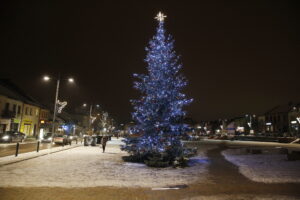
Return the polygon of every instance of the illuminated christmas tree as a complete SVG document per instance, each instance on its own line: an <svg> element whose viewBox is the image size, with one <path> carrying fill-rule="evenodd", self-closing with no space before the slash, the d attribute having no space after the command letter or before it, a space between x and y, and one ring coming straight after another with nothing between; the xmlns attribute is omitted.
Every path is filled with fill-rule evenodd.
<svg viewBox="0 0 300 200"><path fill-rule="evenodd" d="M125 141L126 145L122 148L133 156L136 156L147 162L154 157L159 157L159 159L170 163L183 153L183 148L180 137L187 127L187 126L181 122L186 113L185 113L182 108L192 102L192 99L187 99L185 95L180 91L188 84L184 77L179 71L182 67L176 54L173 47L174 41L170 35L166 35L164 25L164 19L165 17L160 11L156 18L159 22L156 34L149 43L149 47L146 48L147 54L146 58L148 74L133 74L140 81L134 82L134 88L138 89L142 94L141 98L137 100L131 100L135 110L131 115L136 124L131 131L135 137L128 137Z"/></svg>

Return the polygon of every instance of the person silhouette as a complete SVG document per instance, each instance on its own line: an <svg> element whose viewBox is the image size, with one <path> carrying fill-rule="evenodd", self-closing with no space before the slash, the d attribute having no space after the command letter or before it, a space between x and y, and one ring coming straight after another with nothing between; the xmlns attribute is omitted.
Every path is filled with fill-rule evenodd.
<svg viewBox="0 0 300 200"><path fill-rule="evenodd" d="M101 140L102 150L103 148L103 154L105 152L106 144L108 140L108 137L107 136L103 136Z"/></svg>

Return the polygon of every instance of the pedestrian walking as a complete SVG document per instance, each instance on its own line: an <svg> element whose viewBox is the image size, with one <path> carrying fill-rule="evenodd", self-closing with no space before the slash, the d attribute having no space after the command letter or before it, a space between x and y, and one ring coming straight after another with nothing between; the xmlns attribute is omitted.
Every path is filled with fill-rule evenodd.
<svg viewBox="0 0 300 200"><path fill-rule="evenodd" d="M106 142L107 144L108 138L107 136L103 136L101 140L101 144L103 149L103 154L105 152Z"/></svg>

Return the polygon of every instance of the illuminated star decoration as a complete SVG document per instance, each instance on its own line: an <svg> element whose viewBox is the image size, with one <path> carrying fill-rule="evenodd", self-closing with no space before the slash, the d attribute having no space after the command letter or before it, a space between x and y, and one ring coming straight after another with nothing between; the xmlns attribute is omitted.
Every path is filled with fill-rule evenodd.
<svg viewBox="0 0 300 200"><path fill-rule="evenodd" d="M156 19L160 22L164 21L164 18L168 17L161 12L159 12L155 18Z"/></svg>

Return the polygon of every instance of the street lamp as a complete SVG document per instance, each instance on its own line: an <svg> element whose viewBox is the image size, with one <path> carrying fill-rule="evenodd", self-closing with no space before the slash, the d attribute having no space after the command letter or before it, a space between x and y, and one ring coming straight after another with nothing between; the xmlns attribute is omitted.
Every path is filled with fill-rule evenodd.
<svg viewBox="0 0 300 200"><path fill-rule="evenodd" d="M50 79L50 77L46 75L46 76L43 77L44 82L45 81L49 81Z"/></svg>
<svg viewBox="0 0 300 200"><path fill-rule="evenodd" d="M90 104L89 113L89 129L90 129L92 122L92 114L93 104ZM100 105L98 104L94 105L98 108L100 108ZM87 107L87 104L85 103L84 102L83 107ZM98 114L97 114L98 116L100 115Z"/></svg>
<svg viewBox="0 0 300 200"><path fill-rule="evenodd" d="M54 126L56 118L57 106L59 92L60 82L60 74L56 80L56 91L55 96L54 109L53 116L52 131L52 135L53 133L54 131L55 133L55 124ZM48 81L52 79L52 78L46 75L43 78L44 81ZM68 80L68 82L73 83L74 83L74 79L70 77L71 78L65 79L62 80Z"/></svg>

